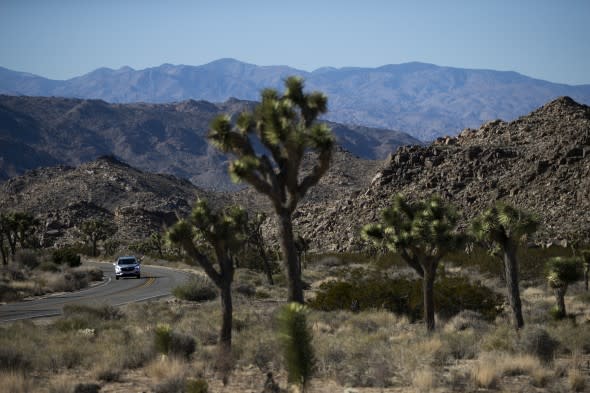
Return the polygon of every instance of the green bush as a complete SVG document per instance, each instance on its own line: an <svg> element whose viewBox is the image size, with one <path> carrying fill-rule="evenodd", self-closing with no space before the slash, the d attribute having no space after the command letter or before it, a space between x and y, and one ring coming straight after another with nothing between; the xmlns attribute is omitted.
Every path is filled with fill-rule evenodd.
<svg viewBox="0 0 590 393"><path fill-rule="evenodd" d="M0 370L5 371L24 371L30 368L31 364L30 360L26 357L19 351L13 348L7 347L0 347Z"/></svg>
<svg viewBox="0 0 590 393"><path fill-rule="evenodd" d="M65 264L71 267L76 267L81 265L81 259L79 254L72 248L66 247L67 248L62 248L54 251L52 257L53 262L58 265Z"/></svg>
<svg viewBox="0 0 590 393"><path fill-rule="evenodd" d="M193 337L183 334L175 332L172 329L169 324L158 324L154 332L154 345L157 352L164 354L181 356L187 358L194 353L196 347L196 343Z"/></svg>
<svg viewBox="0 0 590 393"><path fill-rule="evenodd" d="M397 314L407 315L414 322L423 316L422 284L420 280L412 280L401 278L372 277L354 283L345 281L330 282L322 284L316 298L309 302L310 307L323 311L348 310L353 307L357 310L376 309L385 309ZM435 282L435 305L437 313L444 318L449 318L464 310L471 310L480 313L485 320L493 320L499 313L503 301L502 296L483 286L471 284L467 278L461 277L441 278Z"/></svg>
<svg viewBox="0 0 590 393"><path fill-rule="evenodd" d="M22 249L17 251L14 258L16 263L21 266L26 267L30 269L34 269L39 266L40 262L38 254L34 251L29 249Z"/></svg>
<svg viewBox="0 0 590 393"><path fill-rule="evenodd" d="M173 295L178 298L184 300L201 302L215 299L218 295L218 291L214 284L209 279L202 276L195 276L186 283L176 287L173 290Z"/></svg>
<svg viewBox="0 0 590 393"><path fill-rule="evenodd" d="M519 346L523 352L533 355L539 358L542 362L547 364L553 362L554 355L559 343L554 339L551 336L546 330L539 326L534 326L526 325L520 334Z"/></svg>
<svg viewBox="0 0 590 393"><path fill-rule="evenodd" d="M208 393L208 384L206 380L200 378L198 379L188 379L185 384L185 387L184 392L187 393Z"/></svg>
<svg viewBox="0 0 590 393"><path fill-rule="evenodd" d="M42 261L38 267L39 270L47 272L58 272L60 269L58 265L51 261Z"/></svg>

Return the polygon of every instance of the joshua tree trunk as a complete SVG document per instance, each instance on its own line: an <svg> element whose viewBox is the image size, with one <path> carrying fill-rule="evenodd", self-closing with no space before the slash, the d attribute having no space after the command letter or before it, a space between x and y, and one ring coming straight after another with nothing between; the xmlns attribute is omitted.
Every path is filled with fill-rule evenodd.
<svg viewBox="0 0 590 393"><path fill-rule="evenodd" d="M97 256L96 251L97 253L97 239L93 239L91 240L92 244L92 256L95 257Z"/></svg>
<svg viewBox="0 0 590 393"><path fill-rule="evenodd" d="M280 239L281 251L283 255L283 260L286 265L285 268L287 272L288 286L288 301L303 304L304 302L304 298L301 277L301 267L299 263L297 252L294 241L291 215L288 211L279 213L280 229Z"/></svg>
<svg viewBox="0 0 590 393"><path fill-rule="evenodd" d="M518 263L516 257L516 247L509 238L503 245L505 272L505 277L507 285L509 301L513 314L513 321L514 325L517 330L524 326L524 322L522 314L522 310L519 287L519 282Z"/></svg>
<svg viewBox="0 0 590 393"><path fill-rule="evenodd" d="M221 292L222 318L222 322L220 336L220 345L221 355L227 354L231 350L232 332L232 316L233 310L231 292L231 280L224 278L220 288Z"/></svg>
<svg viewBox="0 0 590 393"><path fill-rule="evenodd" d="M424 268L424 274L422 283L423 285L423 295L424 313L425 325L428 332L433 332L435 328L434 296L434 289L435 273L434 269L430 268Z"/></svg>
<svg viewBox="0 0 590 393"><path fill-rule="evenodd" d="M565 295L567 288L568 287L559 287L554 289L555 294L556 298L557 309L557 313L556 317L560 319L565 318L567 314L566 315L565 300Z"/></svg>

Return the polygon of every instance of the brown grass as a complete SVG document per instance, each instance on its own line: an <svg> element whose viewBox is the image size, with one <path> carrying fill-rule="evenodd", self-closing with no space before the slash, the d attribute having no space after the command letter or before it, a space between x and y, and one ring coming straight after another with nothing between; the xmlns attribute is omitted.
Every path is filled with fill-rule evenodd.
<svg viewBox="0 0 590 393"><path fill-rule="evenodd" d="M0 389L3 391L13 393L30 393L33 389L33 384L30 378L19 372L9 371L0 371Z"/></svg>

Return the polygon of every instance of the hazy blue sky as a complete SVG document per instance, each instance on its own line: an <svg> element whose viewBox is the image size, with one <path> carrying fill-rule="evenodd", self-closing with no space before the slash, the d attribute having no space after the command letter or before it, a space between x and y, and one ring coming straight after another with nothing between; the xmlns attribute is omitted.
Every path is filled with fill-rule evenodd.
<svg viewBox="0 0 590 393"><path fill-rule="evenodd" d="M366 0L314 1L246 0L240 1L106 0L0 0L0 66L56 79L65 79L86 73L102 66L117 68L126 65L139 69L159 65L163 63L199 65L227 56L259 65L286 65L310 71L323 66L358 66L369 67L415 61L467 68L513 70L532 77L570 84L590 84L590 0L554 0L376 1Z"/></svg>

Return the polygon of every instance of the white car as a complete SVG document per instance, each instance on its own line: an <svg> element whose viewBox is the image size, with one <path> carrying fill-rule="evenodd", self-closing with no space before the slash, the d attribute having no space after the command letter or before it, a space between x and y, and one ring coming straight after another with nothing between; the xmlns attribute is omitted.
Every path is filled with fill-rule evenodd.
<svg viewBox="0 0 590 393"><path fill-rule="evenodd" d="M140 261L134 256L120 256L114 264L115 268L115 277L117 280L122 277L126 277L130 276L135 277L139 279L141 276L141 272Z"/></svg>

